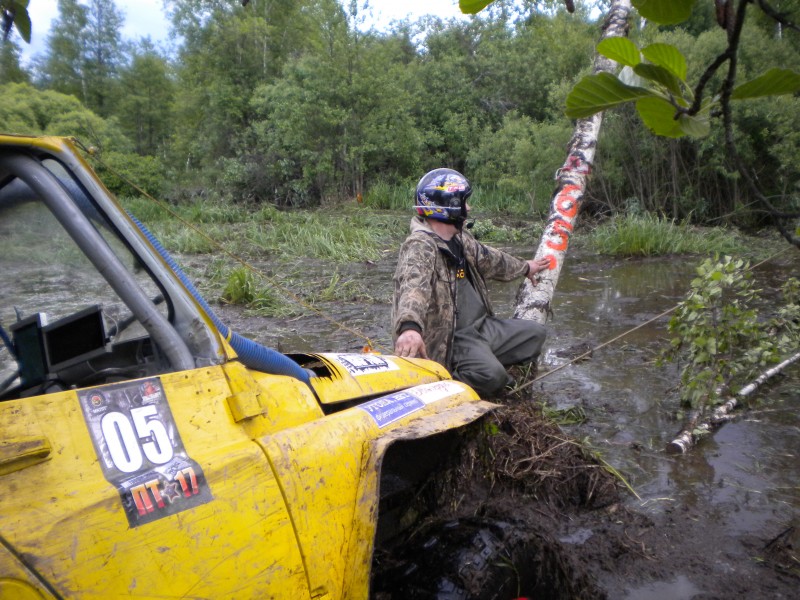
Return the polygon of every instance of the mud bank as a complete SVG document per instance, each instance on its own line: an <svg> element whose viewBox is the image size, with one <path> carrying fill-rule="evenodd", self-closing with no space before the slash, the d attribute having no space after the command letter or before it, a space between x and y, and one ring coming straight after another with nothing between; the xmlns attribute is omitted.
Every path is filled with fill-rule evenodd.
<svg viewBox="0 0 800 600"><path fill-rule="evenodd" d="M436 486L437 508L406 537L381 550L375 558L374 600L409 598L533 598L549 600L585 599L668 600L796 597L800 576L797 567L797 526L790 523L781 535L772 539L757 535L743 535L705 520L702 512L680 503L655 513L638 509L629 491L588 449L540 414L541 401L534 396L527 399L503 398L504 405L468 434L459 461L429 485ZM467 563L479 563L478 571L454 576Z"/></svg>

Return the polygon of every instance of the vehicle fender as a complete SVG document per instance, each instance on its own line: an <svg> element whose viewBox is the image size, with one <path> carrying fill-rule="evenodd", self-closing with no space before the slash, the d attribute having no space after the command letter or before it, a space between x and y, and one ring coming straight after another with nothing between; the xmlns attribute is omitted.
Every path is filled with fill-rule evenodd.
<svg viewBox="0 0 800 600"><path fill-rule="evenodd" d="M367 598L370 568L378 517L379 485L382 459L390 445L398 440L421 438L461 427L475 420L497 406L480 400L471 388L457 381L443 381L419 386L385 396L316 421L260 439L286 501L306 568L312 597L349 598Z"/></svg>

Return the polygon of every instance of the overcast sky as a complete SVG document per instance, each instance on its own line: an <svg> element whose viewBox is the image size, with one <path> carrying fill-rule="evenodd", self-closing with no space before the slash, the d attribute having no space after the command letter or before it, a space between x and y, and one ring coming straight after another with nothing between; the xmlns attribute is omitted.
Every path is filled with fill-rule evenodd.
<svg viewBox="0 0 800 600"><path fill-rule="evenodd" d="M168 41L168 20L163 10L163 0L115 0L115 4L125 15L125 23L122 30L122 38L135 41L149 35L153 41ZM458 7L458 0L372 0L370 4L374 18L369 22L379 29L384 28L393 20L409 17L415 19L426 14L435 14L445 19L462 15ZM51 21L57 17L57 0L30 0L28 8L32 23L32 38L30 46L21 41L23 60L28 62L32 56L43 53Z"/></svg>

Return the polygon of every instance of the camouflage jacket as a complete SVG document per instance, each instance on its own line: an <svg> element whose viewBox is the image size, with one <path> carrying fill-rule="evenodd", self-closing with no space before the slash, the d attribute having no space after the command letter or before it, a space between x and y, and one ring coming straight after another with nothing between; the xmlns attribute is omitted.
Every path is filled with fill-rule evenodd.
<svg viewBox="0 0 800 600"><path fill-rule="evenodd" d="M445 241L433 232L423 218L415 217L411 222L411 233L401 247L394 277L394 293L392 317L394 340L400 334L399 327L406 322L413 322L419 326L425 343L428 357L451 369L451 351L456 319L456 267L454 258ZM486 284L486 279L509 281L525 275L528 269L526 261L480 243L467 231L460 233L465 256L471 279L489 314L493 314Z"/></svg>

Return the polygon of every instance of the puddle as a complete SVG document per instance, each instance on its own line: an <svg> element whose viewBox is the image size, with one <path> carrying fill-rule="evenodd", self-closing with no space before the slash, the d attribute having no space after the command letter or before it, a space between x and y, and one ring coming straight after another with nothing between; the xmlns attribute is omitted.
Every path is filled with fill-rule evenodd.
<svg viewBox="0 0 800 600"><path fill-rule="evenodd" d="M702 591L692 583L687 577L680 575L674 581L666 582L657 582L645 585L632 590L623 598L626 600L690 600Z"/></svg>

